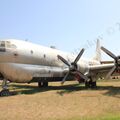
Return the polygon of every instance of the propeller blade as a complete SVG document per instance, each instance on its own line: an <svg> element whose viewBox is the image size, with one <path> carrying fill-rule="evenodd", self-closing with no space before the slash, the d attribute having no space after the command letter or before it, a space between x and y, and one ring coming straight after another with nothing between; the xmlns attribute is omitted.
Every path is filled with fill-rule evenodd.
<svg viewBox="0 0 120 120"><path fill-rule="evenodd" d="M106 77L106 79L109 79L113 72L115 71L116 67L115 65L108 73Z"/></svg>
<svg viewBox="0 0 120 120"><path fill-rule="evenodd" d="M81 57L85 50L84 48L83 48L78 55L74 61L74 63L77 63Z"/></svg>
<svg viewBox="0 0 120 120"><path fill-rule="evenodd" d="M61 83L63 85L66 80L67 77L69 76L70 72L68 72L63 79Z"/></svg>
<svg viewBox="0 0 120 120"><path fill-rule="evenodd" d="M114 59L116 59L116 55L115 55L111 52L105 48L103 47L100 48L108 55Z"/></svg>
<svg viewBox="0 0 120 120"><path fill-rule="evenodd" d="M62 56L58 55L57 57L65 64L70 67L70 65L67 60L65 60Z"/></svg>
<svg viewBox="0 0 120 120"><path fill-rule="evenodd" d="M89 78L88 77L80 72L77 72L81 78L83 78L86 82Z"/></svg>

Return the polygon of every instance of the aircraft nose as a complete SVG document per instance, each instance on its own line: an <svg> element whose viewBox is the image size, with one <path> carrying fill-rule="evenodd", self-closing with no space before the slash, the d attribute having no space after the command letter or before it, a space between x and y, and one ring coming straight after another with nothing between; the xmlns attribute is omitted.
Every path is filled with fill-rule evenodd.
<svg viewBox="0 0 120 120"><path fill-rule="evenodd" d="M0 47L0 52L6 52L6 49L4 47Z"/></svg>
<svg viewBox="0 0 120 120"><path fill-rule="evenodd" d="M0 52L6 52L5 43L5 41L0 41Z"/></svg>

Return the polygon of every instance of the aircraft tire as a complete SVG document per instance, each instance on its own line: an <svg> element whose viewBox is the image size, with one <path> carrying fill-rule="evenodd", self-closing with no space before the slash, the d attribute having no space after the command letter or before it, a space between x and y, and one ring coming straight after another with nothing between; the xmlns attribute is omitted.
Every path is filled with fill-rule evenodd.
<svg viewBox="0 0 120 120"><path fill-rule="evenodd" d="M91 82L91 88L96 88L97 87L96 82L95 80L95 82Z"/></svg>
<svg viewBox="0 0 120 120"><path fill-rule="evenodd" d="M6 90L2 90L0 93L0 96L10 96L10 94L9 89L4 89Z"/></svg>

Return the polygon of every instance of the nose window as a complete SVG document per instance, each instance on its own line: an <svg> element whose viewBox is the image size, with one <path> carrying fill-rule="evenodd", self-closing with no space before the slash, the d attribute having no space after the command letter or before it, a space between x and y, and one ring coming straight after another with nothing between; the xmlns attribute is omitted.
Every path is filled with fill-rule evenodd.
<svg viewBox="0 0 120 120"><path fill-rule="evenodd" d="M17 48L17 46L9 41L0 41L0 52L5 52L6 50L6 48L11 48L9 49L13 48Z"/></svg>
<svg viewBox="0 0 120 120"><path fill-rule="evenodd" d="M0 52L5 52L6 51L5 48L5 41L0 41Z"/></svg>
<svg viewBox="0 0 120 120"><path fill-rule="evenodd" d="M5 41L0 41L0 47L5 47Z"/></svg>

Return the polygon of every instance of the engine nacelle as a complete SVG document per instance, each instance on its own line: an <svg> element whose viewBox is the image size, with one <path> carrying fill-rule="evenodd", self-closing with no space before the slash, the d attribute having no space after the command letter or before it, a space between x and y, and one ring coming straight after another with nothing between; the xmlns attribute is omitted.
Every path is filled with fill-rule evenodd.
<svg viewBox="0 0 120 120"><path fill-rule="evenodd" d="M84 61L79 61L81 62L78 62L77 66L77 70L84 74L89 73L89 64L88 63Z"/></svg>

